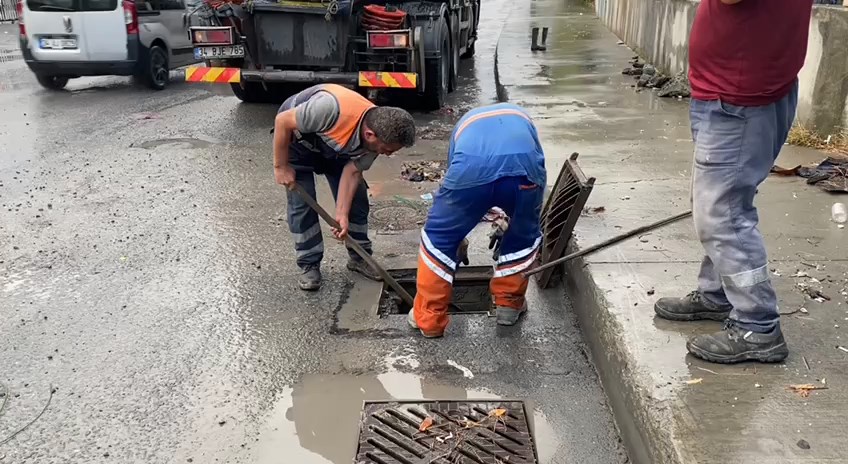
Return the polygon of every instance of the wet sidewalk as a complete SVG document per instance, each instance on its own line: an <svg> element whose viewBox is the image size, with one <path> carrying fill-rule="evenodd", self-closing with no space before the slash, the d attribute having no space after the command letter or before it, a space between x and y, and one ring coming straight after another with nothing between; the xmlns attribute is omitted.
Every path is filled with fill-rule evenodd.
<svg viewBox="0 0 848 464"><path fill-rule="evenodd" d="M652 305L657 297L683 295L694 289L702 250L689 220L643 236L571 264L567 269L569 289L632 460L637 463L814 462L844 462L848 453L843 419L848 409L848 353L842 347L848 347L848 232L830 221L830 205L847 198L829 195L797 178L770 177L761 187L757 202L771 262L772 278L779 295L782 324L792 353L785 363L776 365L749 364L726 366L707 364L686 355L685 342L691 335L718 330L719 323L674 323L655 318ZM620 44L583 2L536 0L525 5L515 4L499 41L496 67L502 96L529 109L536 118L547 154L550 183L571 152L580 152L579 163L587 175L598 178L585 215L578 223L576 245L583 248L634 228L687 210L692 147L688 116L688 102L655 98L651 91L637 92L630 77L620 75L634 53ZM819 162L826 153L786 146L777 164L786 166ZM550 27L546 52L530 52L531 27ZM804 398L787 387L805 383L819 387ZM818 290L824 298L810 299Z"/></svg>

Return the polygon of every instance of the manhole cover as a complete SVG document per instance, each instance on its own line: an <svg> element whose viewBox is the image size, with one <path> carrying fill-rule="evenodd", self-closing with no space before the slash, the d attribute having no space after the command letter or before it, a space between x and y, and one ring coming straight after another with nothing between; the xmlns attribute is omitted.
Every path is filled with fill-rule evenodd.
<svg viewBox="0 0 848 464"><path fill-rule="evenodd" d="M451 464L455 463L470 464L538 464L535 443L529 429L524 403L520 401L469 401L399 402L365 402L355 464Z"/></svg>
<svg viewBox="0 0 848 464"><path fill-rule="evenodd" d="M454 276L452 300L447 312L454 314L489 314L493 308L493 301L490 290L490 281L493 275L493 268L489 266L460 266ZM411 309L397 294L389 285L384 283L383 290L380 299L378 308L380 316L400 314L407 314ZM417 291L416 282L417 269L388 269L389 273L408 293L414 297Z"/></svg>
<svg viewBox="0 0 848 464"><path fill-rule="evenodd" d="M386 201L375 202L370 206L369 222L373 228L378 228L384 230L411 230L421 228L426 218L427 212L427 204L416 202L409 200L402 201L398 200Z"/></svg>

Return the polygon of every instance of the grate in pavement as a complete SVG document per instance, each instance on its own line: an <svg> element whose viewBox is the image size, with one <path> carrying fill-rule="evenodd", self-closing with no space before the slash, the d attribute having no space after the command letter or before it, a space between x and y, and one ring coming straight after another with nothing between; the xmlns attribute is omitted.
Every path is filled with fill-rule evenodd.
<svg viewBox="0 0 848 464"><path fill-rule="evenodd" d="M538 464L535 443L529 428L524 403L519 401L464 400L448 401L365 402L360 428L359 441L355 464ZM432 423L426 428L421 425L431 419Z"/></svg>
<svg viewBox="0 0 848 464"><path fill-rule="evenodd" d="M541 224L543 240L540 258L540 264L544 265L565 255L568 244L572 236L575 225L593 188L595 178L586 178L577 162L578 153L573 153L569 159L564 163L541 215ZM553 282L552 278L559 267L555 267L540 272L537 276L537 282L541 288L547 288Z"/></svg>

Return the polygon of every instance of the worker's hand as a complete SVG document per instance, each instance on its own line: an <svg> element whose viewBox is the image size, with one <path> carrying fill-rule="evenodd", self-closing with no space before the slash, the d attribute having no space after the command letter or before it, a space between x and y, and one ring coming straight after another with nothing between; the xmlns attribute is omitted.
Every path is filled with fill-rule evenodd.
<svg viewBox="0 0 848 464"><path fill-rule="evenodd" d="M344 241L348 234L349 224L349 220L347 215L337 215L336 220L339 223L340 227L339 229L335 228L332 228L332 232L334 236L337 240Z"/></svg>
<svg viewBox="0 0 848 464"><path fill-rule="evenodd" d="M283 185L289 189L289 190L293 189L296 183L296 174L294 169L289 165L279 167L275 167L274 170L275 179L278 184Z"/></svg>
<svg viewBox="0 0 848 464"><path fill-rule="evenodd" d="M458 248L457 253L457 261L465 265L469 265L468 250L468 246L469 244L467 239L463 239Z"/></svg>

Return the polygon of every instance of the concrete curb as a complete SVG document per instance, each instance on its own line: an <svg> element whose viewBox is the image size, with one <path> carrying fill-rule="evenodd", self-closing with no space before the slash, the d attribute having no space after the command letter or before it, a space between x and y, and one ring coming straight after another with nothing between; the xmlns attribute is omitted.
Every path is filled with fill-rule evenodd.
<svg viewBox="0 0 848 464"><path fill-rule="evenodd" d="M566 293L571 300L587 344L590 349L594 366L599 376L624 444L632 463L643 464L659 462L672 464L684 462L677 449L671 427L671 408L658 406L652 402L651 392L640 387L639 375L635 368L637 364L630 356L621 340L621 334L624 330L608 310L609 304L595 282L590 265L579 259L565 265L564 282Z"/></svg>

